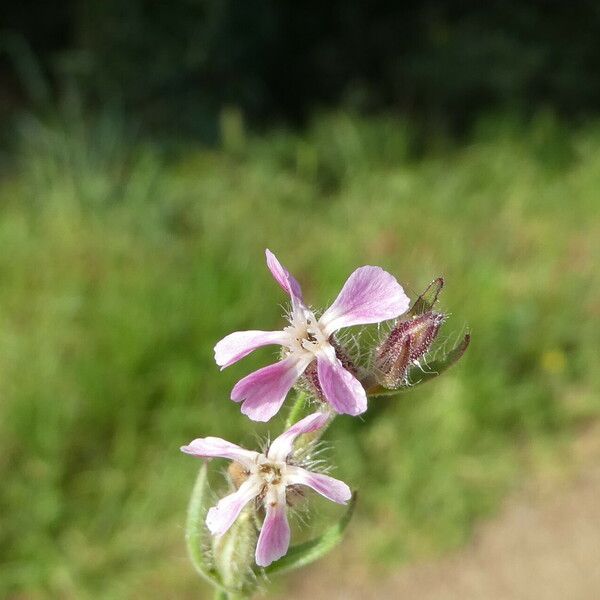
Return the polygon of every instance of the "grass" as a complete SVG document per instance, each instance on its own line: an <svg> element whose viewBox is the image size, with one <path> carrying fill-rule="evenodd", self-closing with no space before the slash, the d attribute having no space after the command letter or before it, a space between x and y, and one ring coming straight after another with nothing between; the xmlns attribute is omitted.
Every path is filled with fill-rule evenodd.
<svg viewBox="0 0 600 600"><path fill-rule="evenodd" d="M259 138L246 137L235 114L224 115L222 149L189 148L173 159L151 144L133 143L126 126L113 118L48 124L32 118L23 121L11 164L0 183L0 500L0 596L46 598L198 597L200 587L186 559L183 537L186 504L198 464L177 452L181 444L208 433L252 445L256 431L227 397L237 378L271 359L268 348L220 374L212 359L212 345L225 334L241 328L276 328L281 322L283 296L264 268L263 248L271 247L298 278L315 306L327 305L351 270L362 264L379 264L395 273L413 297L439 274L448 281L441 306L452 314L444 334L451 341L468 325L474 336L464 360L443 377L395 400L376 400L363 421L340 417L330 433L337 475L362 490L356 527L367 558L392 564L463 543L476 520L493 512L505 492L544 460L560 461L569 437L600 412L598 354L600 311L598 191L600 184L600 128L595 124L573 131L543 113L527 125L501 117L486 119L461 147L437 139L422 150L405 122L383 117L365 120L342 114L318 117L302 135L278 130ZM258 426L261 434L278 426Z"/></svg>

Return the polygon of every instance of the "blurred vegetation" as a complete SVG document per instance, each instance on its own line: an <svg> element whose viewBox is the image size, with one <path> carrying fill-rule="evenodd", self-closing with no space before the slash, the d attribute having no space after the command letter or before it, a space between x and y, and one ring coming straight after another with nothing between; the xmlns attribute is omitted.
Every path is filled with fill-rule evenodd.
<svg viewBox="0 0 600 600"><path fill-rule="evenodd" d="M600 184L600 125L572 131L547 112L527 122L506 116L480 119L467 144L458 148L442 138L417 150L415 132L401 118L381 117L366 119L342 113L317 116L302 135L276 129L261 138L246 135L240 115L232 110L221 115L222 145L214 149L191 148L177 157L165 156L160 147L136 141L125 120L109 112L89 120L72 111L52 119L23 118L15 137L14 162L0 182L0 507L0 596L33 598L197 597L198 583L184 554L183 531L185 508L198 464L178 451L180 444L207 433L253 446L256 434L227 396L236 379L271 359L267 348L220 374L212 359L213 343L234 329L279 327L284 298L264 267L263 248L270 247L293 272L316 307L328 304L353 268L378 263L396 274L413 298L438 274L447 278L441 307L452 313L444 332L450 341L469 325L474 341L463 361L441 378L394 401L374 400L363 422L340 417L330 434L338 475L361 490L360 513L354 529L361 532L362 554L375 561L408 559L462 543L476 520L494 509L505 491L529 473L532 463L560 456L570 435L600 412L598 354L600 311L598 191ZM273 423L259 428L262 434L279 426Z"/></svg>
<svg viewBox="0 0 600 600"><path fill-rule="evenodd" d="M460 0L413 0L409 2L340 0L299 2L263 0L182 0L168 3L152 0L87 0L44 3L25 1L5 3L0 36L0 106L24 103L22 43L29 44L55 88L75 80L86 93L86 103L115 104L141 119L148 128L211 139L217 135L216 118L223 105L237 105L252 122L272 124L273 119L300 122L316 108L338 106L340 102L355 110L399 109L423 120L432 128L464 129L484 109L507 107L528 114L545 104L569 117L597 111L600 101L600 6L592 0L565 2L530 2L519 0L491 0L485 3Z"/></svg>

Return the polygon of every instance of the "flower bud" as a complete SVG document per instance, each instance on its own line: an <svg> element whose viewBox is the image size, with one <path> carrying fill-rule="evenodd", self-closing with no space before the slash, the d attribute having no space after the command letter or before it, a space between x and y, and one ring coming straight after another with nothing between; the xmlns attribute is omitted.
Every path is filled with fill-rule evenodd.
<svg viewBox="0 0 600 600"><path fill-rule="evenodd" d="M443 313L428 311L409 320L401 321L394 327L387 338L377 347L375 355L375 376L380 384L389 389L394 389L408 384L407 378L409 367L420 360L430 349L439 332L439 329L446 317Z"/></svg>

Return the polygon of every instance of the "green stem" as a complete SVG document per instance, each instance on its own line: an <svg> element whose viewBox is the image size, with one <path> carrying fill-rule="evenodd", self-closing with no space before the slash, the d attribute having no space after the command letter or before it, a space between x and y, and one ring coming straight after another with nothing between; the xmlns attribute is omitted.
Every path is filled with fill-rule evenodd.
<svg viewBox="0 0 600 600"><path fill-rule="evenodd" d="M302 391L299 391L295 401L291 408L285 423L285 430L289 429L293 424L299 420L299 417L304 407L306 394Z"/></svg>
<svg viewBox="0 0 600 600"><path fill-rule="evenodd" d="M297 448L301 453L308 450L312 442L316 442L322 437L337 415L338 414L329 409L330 413L329 419L325 425L318 431L303 435L298 438L296 445ZM299 391L287 417L285 425L285 431L293 425L299 420L306 403L306 393L302 391Z"/></svg>

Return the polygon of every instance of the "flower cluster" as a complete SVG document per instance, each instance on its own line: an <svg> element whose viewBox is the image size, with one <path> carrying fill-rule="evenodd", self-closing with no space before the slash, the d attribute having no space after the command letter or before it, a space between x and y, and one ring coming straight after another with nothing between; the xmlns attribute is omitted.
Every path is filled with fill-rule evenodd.
<svg viewBox="0 0 600 600"><path fill-rule="evenodd" d="M237 477L230 479L233 491L219 500L206 514L206 527L217 540L226 534L243 512L251 511L258 535L254 557L257 566L266 567L286 554L290 543L288 509L307 487L335 503L347 504L352 495L349 486L321 471L310 459L316 441L336 414L360 415L367 410L367 397L386 394L411 384L413 368L422 366L445 319L445 314L432 310L444 281L436 279L412 306L402 287L391 274L376 266L362 266L350 275L332 305L318 316L305 300L299 283L270 251L266 250L267 265L275 280L289 297L288 323L279 331L248 330L231 333L215 345L215 362L223 369L240 360L258 348L272 344L281 348L279 360L244 377L233 388L230 399L241 404L241 412L254 421L268 421L278 412L291 389L296 387L302 400L304 390L309 390L317 410L293 424L271 442L263 452L251 451L217 437L197 438L180 450L202 459L221 458L231 460ZM390 321L391 327L376 329L382 336L368 353L353 356L347 335L339 336L340 329L377 324ZM468 337L434 365L439 372L457 360L468 345Z"/></svg>

